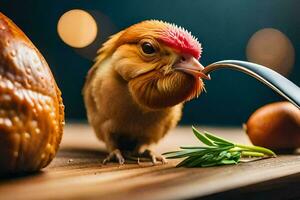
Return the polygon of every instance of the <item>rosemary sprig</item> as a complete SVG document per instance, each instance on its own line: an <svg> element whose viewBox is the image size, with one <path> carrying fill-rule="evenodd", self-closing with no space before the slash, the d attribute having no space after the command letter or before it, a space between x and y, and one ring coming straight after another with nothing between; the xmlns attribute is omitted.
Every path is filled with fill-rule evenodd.
<svg viewBox="0 0 300 200"><path fill-rule="evenodd" d="M164 153L168 159L185 158L184 160L177 165L177 167L183 166L186 167L206 167L220 165L228 165L235 164L239 163L241 158L246 157L258 157L263 158L272 157L276 157L276 154L272 151L268 149L262 147L256 146L248 146L240 144L235 144L234 142L226 140L205 131L201 132L192 126L193 133L200 141L207 146L194 146L188 147L184 146L178 151Z"/></svg>

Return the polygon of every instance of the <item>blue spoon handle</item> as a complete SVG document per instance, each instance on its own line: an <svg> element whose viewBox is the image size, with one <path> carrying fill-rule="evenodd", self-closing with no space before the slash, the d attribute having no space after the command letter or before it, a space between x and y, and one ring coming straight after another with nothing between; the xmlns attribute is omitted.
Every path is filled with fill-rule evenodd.
<svg viewBox="0 0 300 200"><path fill-rule="evenodd" d="M243 72L255 78L274 90L275 91L293 104L300 109L300 88L292 82L283 76L276 72L264 66L257 64L249 62L236 60L225 60L216 62L207 66L202 72L207 75L216 70L221 69L231 69Z"/></svg>

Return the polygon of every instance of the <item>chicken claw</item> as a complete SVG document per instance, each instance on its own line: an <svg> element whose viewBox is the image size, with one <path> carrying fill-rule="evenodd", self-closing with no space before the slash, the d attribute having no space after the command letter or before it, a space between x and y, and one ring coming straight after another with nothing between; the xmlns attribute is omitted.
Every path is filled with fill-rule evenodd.
<svg viewBox="0 0 300 200"><path fill-rule="evenodd" d="M157 165L160 161L162 164L166 164L167 162L167 161L163 156L159 155L148 149L147 149L142 153L140 155L141 157L146 159L150 159L154 165Z"/></svg>
<svg viewBox="0 0 300 200"><path fill-rule="evenodd" d="M101 163L106 164L111 161L114 160L118 161L119 164L122 165L125 163L125 160L123 156L122 155L121 151L118 149L116 149L111 152L109 154L103 161L103 162Z"/></svg>

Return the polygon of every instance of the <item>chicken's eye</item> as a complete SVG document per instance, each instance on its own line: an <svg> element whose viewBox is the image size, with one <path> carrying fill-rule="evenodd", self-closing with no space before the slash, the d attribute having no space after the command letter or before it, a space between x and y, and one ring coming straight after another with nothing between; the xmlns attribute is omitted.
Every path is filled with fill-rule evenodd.
<svg viewBox="0 0 300 200"><path fill-rule="evenodd" d="M152 45L152 44L148 42L144 42L142 45L142 49L145 54L151 54L155 53L155 49Z"/></svg>

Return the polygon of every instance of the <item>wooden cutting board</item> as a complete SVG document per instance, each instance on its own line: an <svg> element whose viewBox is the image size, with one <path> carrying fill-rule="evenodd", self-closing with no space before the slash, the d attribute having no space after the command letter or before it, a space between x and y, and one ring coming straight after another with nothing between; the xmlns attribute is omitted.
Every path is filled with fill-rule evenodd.
<svg viewBox="0 0 300 200"><path fill-rule="evenodd" d="M221 195L225 198L228 191L234 197L239 198L242 191L246 191L250 194L256 194L259 188L266 188L263 183L267 183L267 187L272 189L272 185L277 184L275 194L285 194L288 190L281 188L292 188L288 184L300 184L300 155L281 155L275 158L229 166L205 168L174 168L180 160L170 160L167 164L154 166L150 163L143 163L139 165L132 163L121 166L115 163L102 166L101 161L106 155L103 143L99 142L94 135L91 128L84 124L72 124L66 126L65 132L59 153L52 163L40 173L26 176L2 179L0 183L0 199L28 199L32 200L39 199L157 199L180 199L204 197L208 198ZM177 149L178 146L184 144L188 145L197 144L190 127L179 127L166 136L154 149L160 153ZM241 128L225 128L201 127L201 128L240 143L250 143ZM278 182L283 183L287 187L278 187ZM297 194L293 192L293 197Z"/></svg>

